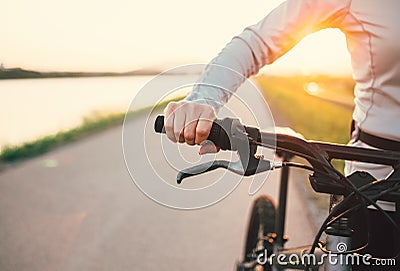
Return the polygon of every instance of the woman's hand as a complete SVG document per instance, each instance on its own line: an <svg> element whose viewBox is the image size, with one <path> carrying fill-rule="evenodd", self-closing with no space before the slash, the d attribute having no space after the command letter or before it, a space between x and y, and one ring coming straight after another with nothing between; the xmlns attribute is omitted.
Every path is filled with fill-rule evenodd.
<svg viewBox="0 0 400 271"><path fill-rule="evenodd" d="M220 151L212 144L204 142L208 138L213 122L216 118L214 110L210 105L197 103L195 102L181 101L179 102L172 102L168 104L164 111L165 117L165 122L164 124L166 133L169 139L174 142L185 143L185 142L190 145L202 145L199 151L199 154L210 153Z"/></svg>

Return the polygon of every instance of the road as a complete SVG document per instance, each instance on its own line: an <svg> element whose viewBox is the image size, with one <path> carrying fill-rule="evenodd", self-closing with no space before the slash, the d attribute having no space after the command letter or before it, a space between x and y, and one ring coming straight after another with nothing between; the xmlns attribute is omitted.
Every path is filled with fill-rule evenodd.
<svg viewBox="0 0 400 271"><path fill-rule="evenodd" d="M232 270L234 262L241 255L248 211L253 198L248 195L248 183L242 182L235 191L222 201L209 207L191 211L182 211L161 206L148 198L133 183L125 166L121 144L121 127L115 127L52 151L42 156L15 165L0 173L0 267L1 271L16 270L64 270ZM294 186L304 184L304 174L294 173L295 177L290 186L287 233L291 238L288 245L303 245L311 242L315 228L309 222L304 197ZM277 173L273 173L259 193L268 193L277 198ZM132 120L129 125L140 132L143 128L137 126L138 121ZM208 178L212 175L197 178ZM144 159L138 157L138 162Z"/></svg>

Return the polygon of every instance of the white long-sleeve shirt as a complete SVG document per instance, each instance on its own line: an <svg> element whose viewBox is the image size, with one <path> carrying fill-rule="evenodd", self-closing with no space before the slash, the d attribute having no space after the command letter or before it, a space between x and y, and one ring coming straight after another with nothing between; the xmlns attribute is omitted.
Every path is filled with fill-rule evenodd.
<svg viewBox="0 0 400 271"><path fill-rule="evenodd" d="M346 36L348 49L351 55L355 85L355 107L353 118L363 130L372 134L394 140L400 140L400 29L398 20L400 9L400 0L288 0L280 5L258 23L245 29L241 34L233 38L220 53L206 68L197 85L186 99L192 101L206 99L217 111L223 105L246 78L257 73L262 66L272 63L295 45L304 37L309 34L325 28L339 28ZM228 70L221 69L218 65L237 71L237 74ZM215 88L206 85L216 85L221 87Z"/></svg>

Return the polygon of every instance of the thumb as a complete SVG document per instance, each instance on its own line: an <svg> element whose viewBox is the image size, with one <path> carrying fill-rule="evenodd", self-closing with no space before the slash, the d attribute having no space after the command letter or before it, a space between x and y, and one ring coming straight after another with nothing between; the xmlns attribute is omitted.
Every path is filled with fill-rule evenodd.
<svg viewBox="0 0 400 271"><path fill-rule="evenodd" d="M215 146L212 142L208 141L204 141L201 145L199 150L199 154L201 155L209 153L215 153L219 152L220 148Z"/></svg>

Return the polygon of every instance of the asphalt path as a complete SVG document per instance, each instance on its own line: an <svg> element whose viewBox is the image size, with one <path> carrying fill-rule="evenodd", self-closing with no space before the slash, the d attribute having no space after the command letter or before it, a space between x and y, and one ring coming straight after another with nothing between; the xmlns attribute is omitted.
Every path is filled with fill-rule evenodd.
<svg viewBox="0 0 400 271"><path fill-rule="evenodd" d="M209 207L190 211L177 210L160 205L143 194L133 182L125 165L121 144L121 133L122 127L118 126L54 150L44 155L10 167L0 173L0 270L41 270L216 270L232 270L235 261L242 253L244 235L250 206L255 197L248 194L249 183L244 179L236 189L222 201ZM290 237L289 246L305 245L312 241L315 228L309 220L303 193L295 188L305 184L304 173L293 171L289 191L287 233ZM273 172L258 194L267 193L277 198L278 180L279 172ZM139 124L142 117L131 120L128 125L133 129L144 130ZM195 178L198 182L212 178L217 172ZM143 163L146 158L138 157L137 163ZM285 124L280 121L279 114L274 114L279 124ZM153 153L160 151L154 148ZM226 179L231 176L227 172Z"/></svg>

